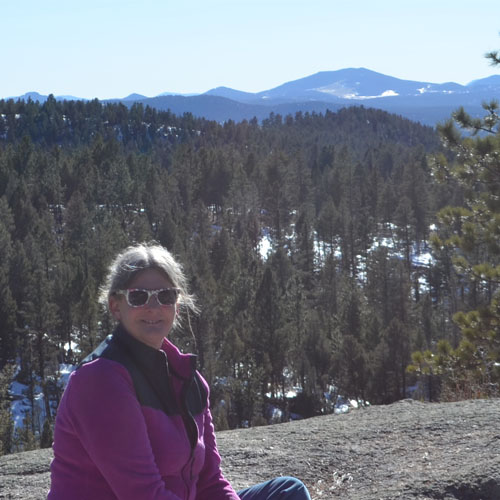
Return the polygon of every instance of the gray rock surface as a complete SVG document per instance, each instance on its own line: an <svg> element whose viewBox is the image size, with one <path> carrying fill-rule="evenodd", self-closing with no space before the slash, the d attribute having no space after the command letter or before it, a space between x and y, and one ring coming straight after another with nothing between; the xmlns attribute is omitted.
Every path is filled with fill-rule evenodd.
<svg viewBox="0 0 500 500"><path fill-rule="evenodd" d="M323 416L305 420L270 426L221 432L217 435L225 474L237 489L280 475L293 475L299 477L309 486L313 499L343 498L364 500L389 499L433 499L500 500L500 399L463 401L455 403L424 403L408 400L385 406L375 406L352 411L348 414ZM52 450L38 450L0 457L0 499L44 499L49 486L49 466Z"/></svg>

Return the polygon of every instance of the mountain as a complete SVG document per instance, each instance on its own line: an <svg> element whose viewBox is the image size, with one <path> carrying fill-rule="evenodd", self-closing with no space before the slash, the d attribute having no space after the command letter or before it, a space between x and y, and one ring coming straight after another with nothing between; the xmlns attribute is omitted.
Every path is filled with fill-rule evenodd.
<svg viewBox="0 0 500 500"><path fill-rule="evenodd" d="M147 99L147 97L143 95L135 93L133 93L122 99L120 100L125 101L136 101L140 100Z"/></svg>
<svg viewBox="0 0 500 500"><path fill-rule="evenodd" d="M161 96L135 101L122 101L126 106L130 106L135 102L165 111L169 110L176 115L182 115L186 112L198 117L202 117L220 122L231 120L238 122L244 120L250 120L254 117L261 121L267 118L271 112L284 116L300 112L324 112L328 109L335 111L344 106L326 102L275 102L270 105L260 102L246 102L230 99L216 95L204 94L191 97L175 95Z"/></svg>
<svg viewBox="0 0 500 500"><path fill-rule="evenodd" d="M14 97L10 97L10 99L21 100L27 101L30 99L35 102L44 102L47 98L47 96L46 96L34 91L33 91L22 94L24 95Z"/></svg>
<svg viewBox="0 0 500 500"><path fill-rule="evenodd" d="M20 96L10 97L5 99L22 100L27 101L30 99L35 102L39 102L42 103L46 101L49 95L43 95L35 91L31 91L24 94ZM86 99L69 95L62 95L60 96L55 96L55 99L59 101L68 100L88 100Z"/></svg>
<svg viewBox="0 0 500 500"><path fill-rule="evenodd" d="M19 98L27 101L27 100L31 99L32 101L39 102L44 102L48 96L44 96L38 93L39 92L28 92Z"/></svg>
<svg viewBox="0 0 500 500"><path fill-rule="evenodd" d="M223 86L212 89L198 96L160 96L139 101L144 104L163 110L170 109L173 113L180 114L186 112L218 121L251 119L255 117L259 120L265 119L271 112L285 116L299 111L323 113L328 109L334 111L341 108L355 105L382 109L431 126L448 119L457 108L463 105L470 114L476 117L483 115L482 102L490 100L500 94L500 75L472 81L467 85L461 85L453 82L437 83L399 79L364 68L348 68L335 71L324 71L257 93L244 92Z"/></svg>
<svg viewBox="0 0 500 500"><path fill-rule="evenodd" d="M208 91L203 95L215 95L242 102L255 100L255 94L232 89L227 87L221 86L223 87L218 87Z"/></svg>
<svg viewBox="0 0 500 500"><path fill-rule="evenodd" d="M500 75L492 75L492 76L477 80L474 80L467 85L467 87L472 88L485 88L492 89L497 91L500 86Z"/></svg>
<svg viewBox="0 0 500 500"><path fill-rule="evenodd" d="M305 99L320 100L369 100L381 98L419 96L428 93L453 93L462 91L462 86L454 83L444 84L403 80L372 71L364 68L351 68L335 71L320 72L304 78L283 84L278 87L256 94L263 99L287 99L301 100Z"/></svg>
<svg viewBox="0 0 500 500"><path fill-rule="evenodd" d="M200 95L197 93L185 93L171 92L167 91L161 93L157 96L155 97L166 96L193 96Z"/></svg>
<svg viewBox="0 0 500 500"><path fill-rule="evenodd" d="M377 108L432 126L449 118L458 107L463 106L474 118L484 115L483 102L500 96L500 75L494 75L462 85L452 82L438 84L434 83L399 79L364 68L348 68L335 71L324 71L296 80L288 82L271 89L255 93L246 92L221 86L199 95L185 95L166 92L155 97L149 98L135 93L121 99L110 99L102 102L123 102L127 107L137 102L162 110L169 110L175 114L191 113L196 116L218 121L234 121L249 120L255 117L259 120L267 118L271 112L284 116L298 112L323 113L328 109L333 111L354 105ZM47 97L32 92L18 98L44 101ZM56 99L72 99L65 95Z"/></svg>

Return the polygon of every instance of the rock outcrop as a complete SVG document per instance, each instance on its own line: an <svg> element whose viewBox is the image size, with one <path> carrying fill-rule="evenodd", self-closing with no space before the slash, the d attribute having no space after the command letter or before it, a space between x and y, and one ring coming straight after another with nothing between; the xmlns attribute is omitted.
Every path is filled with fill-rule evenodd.
<svg viewBox="0 0 500 500"><path fill-rule="evenodd" d="M223 461L224 473L237 489L279 475L293 475L302 479L310 488L313 499L337 498L366 500L387 499L436 499L491 500L500 499L500 399L476 400L451 403L424 403L408 400L385 406L376 406L354 410L347 414L326 416L270 426L228 431L218 433L218 442ZM52 454L51 450L39 450L0 457L0 499L44 499L50 483L49 466Z"/></svg>

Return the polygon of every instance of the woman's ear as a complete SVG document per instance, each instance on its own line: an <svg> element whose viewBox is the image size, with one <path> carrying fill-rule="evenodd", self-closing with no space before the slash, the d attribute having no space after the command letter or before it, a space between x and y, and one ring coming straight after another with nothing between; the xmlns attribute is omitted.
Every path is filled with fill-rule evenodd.
<svg viewBox="0 0 500 500"><path fill-rule="evenodd" d="M111 295L108 300L108 304L109 310L116 321L120 321L121 317L120 306L120 299L115 295Z"/></svg>

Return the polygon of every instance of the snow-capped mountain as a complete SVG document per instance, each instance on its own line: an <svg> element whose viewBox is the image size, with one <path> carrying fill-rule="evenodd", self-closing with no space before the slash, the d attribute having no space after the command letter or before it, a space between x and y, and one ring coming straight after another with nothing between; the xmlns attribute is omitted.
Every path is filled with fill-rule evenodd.
<svg viewBox="0 0 500 500"><path fill-rule="evenodd" d="M352 68L335 71L324 71L293 81L285 83L272 89L256 93L246 93L224 87L220 87L210 90L206 94L222 96L242 101L269 100L364 100L389 97L417 97L426 94L439 94L443 95L472 93L485 86L500 88L500 75L494 76L481 80L476 80L465 86L453 82L440 84L427 82L404 80L382 74L363 68Z"/></svg>
<svg viewBox="0 0 500 500"><path fill-rule="evenodd" d="M379 108L405 116L413 120L432 125L449 117L453 111L463 104L473 116L479 116L483 113L482 102L490 100L500 94L500 74L483 79L473 81L467 85L461 85L453 82L445 83L436 83L420 81L404 80L382 74L363 68L351 68L335 71L325 71L283 84L277 87L257 93L245 93L225 87L220 87L208 91L205 95L224 97L241 103L273 107L301 103L305 107L316 107L321 112L325 107L336 108L355 105Z"/></svg>
<svg viewBox="0 0 500 500"><path fill-rule="evenodd" d="M271 89L255 93L246 92L222 86L210 90L200 95L185 95L166 92L151 98L136 93L123 98L110 99L106 102L115 102L120 101L129 107L136 101L160 110L169 110L176 114L191 113L196 116L218 121L251 119L255 117L260 120L267 118L271 112L284 116L300 112L324 112L328 109L334 111L346 106L361 105L385 110L431 126L450 117L452 112L462 105L472 116L481 116L485 113L481 103L497 98L500 94L500 75L495 75L482 79L472 81L465 86L453 82L445 83L435 83L400 79L363 68L350 68L334 71L324 71L296 80L288 82ZM36 93L30 93L18 98L43 101L47 98ZM78 99L65 96L60 96L55 99Z"/></svg>

